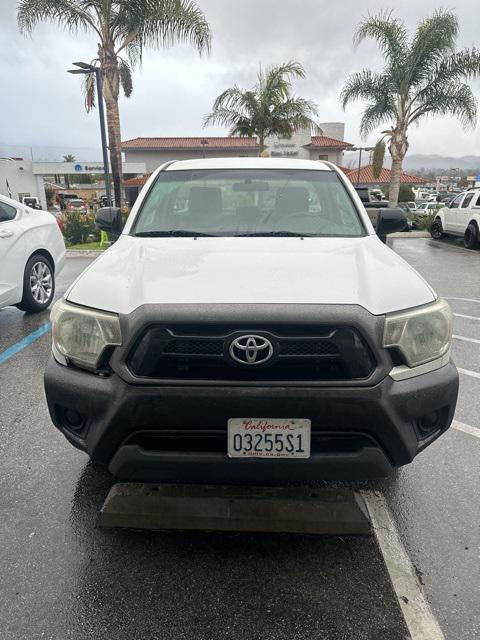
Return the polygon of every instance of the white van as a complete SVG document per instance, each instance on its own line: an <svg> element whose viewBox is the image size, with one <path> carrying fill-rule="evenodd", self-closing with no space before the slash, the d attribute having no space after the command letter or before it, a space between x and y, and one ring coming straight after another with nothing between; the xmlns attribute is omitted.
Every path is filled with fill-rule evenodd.
<svg viewBox="0 0 480 640"><path fill-rule="evenodd" d="M334 165L325 162L260 158L221 158L170 162L155 171L140 194L123 230L118 209L101 209L96 216L99 228L120 234L119 239L81 275L52 310L53 352L45 374L45 388L52 420L69 441L119 478L146 480L285 482L307 479L381 476L408 462L449 428L455 411L459 377L450 357L452 318L450 308L412 268L379 240L351 183ZM383 235L406 227L402 210L384 208L378 211L378 234Z"/></svg>

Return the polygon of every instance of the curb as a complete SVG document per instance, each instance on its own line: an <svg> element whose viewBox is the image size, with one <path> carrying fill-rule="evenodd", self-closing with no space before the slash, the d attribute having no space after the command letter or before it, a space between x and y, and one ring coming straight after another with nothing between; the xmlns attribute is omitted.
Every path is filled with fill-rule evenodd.
<svg viewBox="0 0 480 640"><path fill-rule="evenodd" d="M426 231L417 231L413 230L408 232L398 232L388 235L389 238L408 238L412 239L419 238L431 238L430 232Z"/></svg>
<svg viewBox="0 0 480 640"><path fill-rule="evenodd" d="M76 258L97 257L105 252L104 251L90 250L68 250L67 248L66 258Z"/></svg>
<svg viewBox="0 0 480 640"><path fill-rule="evenodd" d="M363 498L354 491L347 489L316 489L268 487L245 487L229 486L126 483L118 483L112 487L99 514L97 526L109 528L204 530L248 532L303 533L327 535L371 535L370 520Z"/></svg>

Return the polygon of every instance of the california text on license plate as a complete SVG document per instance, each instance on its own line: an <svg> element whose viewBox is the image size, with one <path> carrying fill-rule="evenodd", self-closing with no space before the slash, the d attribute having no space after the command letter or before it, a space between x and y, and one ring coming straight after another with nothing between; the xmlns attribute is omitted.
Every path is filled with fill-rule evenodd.
<svg viewBox="0 0 480 640"><path fill-rule="evenodd" d="M232 458L258 457L265 458L310 458L310 443L311 421L307 419L240 418L233 418L228 420L228 456Z"/></svg>

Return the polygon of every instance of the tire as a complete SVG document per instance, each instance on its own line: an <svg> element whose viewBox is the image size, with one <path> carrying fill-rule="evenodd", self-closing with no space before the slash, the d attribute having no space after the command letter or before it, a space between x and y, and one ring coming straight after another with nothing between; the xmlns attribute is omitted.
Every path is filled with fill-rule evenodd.
<svg viewBox="0 0 480 640"><path fill-rule="evenodd" d="M474 249L478 247L479 241L479 231L477 225L474 223L470 223L465 231L464 238L464 246L469 249Z"/></svg>
<svg viewBox="0 0 480 640"><path fill-rule="evenodd" d="M37 313L45 310L52 302L55 290L55 285L54 270L50 260L41 254L34 254L28 261L25 269L23 283L23 294L21 302L15 306L19 309L31 313Z"/></svg>
<svg viewBox="0 0 480 640"><path fill-rule="evenodd" d="M430 233L432 238L438 240L440 240L446 237L446 235L443 231L443 227L440 218L436 218L433 223L431 227Z"/></svg>

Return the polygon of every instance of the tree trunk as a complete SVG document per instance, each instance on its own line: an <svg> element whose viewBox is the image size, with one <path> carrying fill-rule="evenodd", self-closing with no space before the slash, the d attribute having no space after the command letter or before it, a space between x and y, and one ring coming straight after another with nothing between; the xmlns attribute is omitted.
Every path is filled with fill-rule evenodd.
<svg viewBox="0 0 480 640"><path fill-rule="evenodd" d="M108 42L103 46L99 45L99 57L101 64L103 87L103 93L105 101L110 161L113 182L115 206L121 207L123 203L122 192L122 186L123 178L122 173L121 140L120 121L118 104L119 92L119 78L118 65L113 42Z"/></svg>
<svg viewBox="0 0 480 640"><path fill-rule="evenodd" d="M389 207L397 207L401 181L402 171L402 164L408 148L408 144L405 127L398 123L393 132L392 139L391 137L389 148L392 159L390 184L389 187Z"/></svg>
<svg viewBox="0 0 480 640"><path fill-rule="evenodd" d="M123 179L122 170L121 142L120 122L118 104L118 100L109 97L105 100L107 125L109 144L109 151L111 170L113 182L114 196L115 204L118 208L122 206L122 183Z"/></svg>
<svg viewBox="0 0 480 640"><path fill-rule="evenodd" d="M391 173L390 183L389 188L389 207L396 207L398 203L398 199L401 181L402 169L402 158L392 158Z"/></svg>
<svg viewBox="0 0 480 640"><path fill-rule="evenodd" d="M258 136L259 150L259 155L260 157L265 149L265 143L264 136Z"/></svg>

